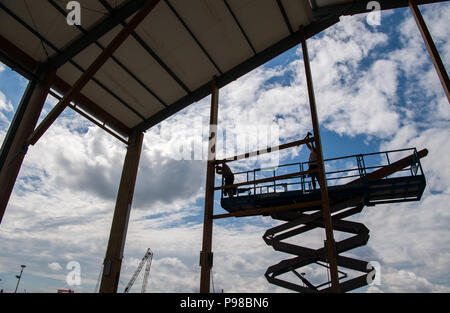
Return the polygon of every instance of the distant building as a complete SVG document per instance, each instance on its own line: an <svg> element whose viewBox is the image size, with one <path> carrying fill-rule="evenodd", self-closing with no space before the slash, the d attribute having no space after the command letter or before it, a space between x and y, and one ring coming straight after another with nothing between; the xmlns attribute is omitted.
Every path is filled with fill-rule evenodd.
<svg viewBox="0 0 450 313"><path fill-rule="evenodd" d="M58 288L57 293L74 293L74 290L67 289L69 290L63 289L59 289Z"/></svg>

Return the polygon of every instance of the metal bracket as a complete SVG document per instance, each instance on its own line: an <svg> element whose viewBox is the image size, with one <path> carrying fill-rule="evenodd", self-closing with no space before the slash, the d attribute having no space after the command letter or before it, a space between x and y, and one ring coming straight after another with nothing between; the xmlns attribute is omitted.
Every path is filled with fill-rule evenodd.
<svg viewBox="0 0 450 313"><path fill-rule="evenodd" d="M205 251L200 251L200 258L199 265L202 266L203 266L203 262L206 261L206 267L211 268L213 267L213 252L207 252L205 256Z"/></svg>
<svg viewBox="0 0 450 313"><path fill-rule="evenodd" d="M109 259L105 259L104 262L104 268L103 272L104 276L110 276L111 274L112 261Z"/></svg>

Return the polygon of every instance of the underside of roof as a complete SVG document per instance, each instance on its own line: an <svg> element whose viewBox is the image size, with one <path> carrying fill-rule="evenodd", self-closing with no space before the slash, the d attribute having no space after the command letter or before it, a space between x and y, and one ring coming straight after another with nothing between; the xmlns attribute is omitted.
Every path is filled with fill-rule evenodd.
<svg viewBox="0 0 450 313"><path fill-rule="evenodd" d="M82 90L82 94L74 100L89 113L123 135L132 130L144 131L189 105L209 95L211 78L216 75L218 86L222 87L298 44L300 40L299 27L303 25L307 39L338 22L341 15L363 13L368 11L367 1L335 0L162 0ZM78 0L82 8L80 26L69 26L66 21L68 1L56 0L0 0L0 60L27 77L32 77L38 64L57 67L57 79L54 88L62 94L67 91L147 0ZM407 6L409 1L400 0L380 1L382 10ZM421 4L441 1L417 1Z"/></svg>

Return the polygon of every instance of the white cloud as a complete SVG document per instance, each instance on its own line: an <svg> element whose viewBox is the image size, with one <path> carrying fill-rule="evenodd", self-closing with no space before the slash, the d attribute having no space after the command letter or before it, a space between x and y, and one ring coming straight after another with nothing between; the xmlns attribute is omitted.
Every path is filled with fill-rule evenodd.
<svg viewBox="0 0 450 313"><path fill-rule="evenodd" d="M386 286L388 292L397 293L448 293L450 289L449 287L435 284L433 284L425 278L417 275L413 272L404 270L397 271L392 269L388 269L388 270L382 273L382 285Z"/></svg>
<svg viewBox="0 0 450 313"><path fill-rule="evenodd" d="M54 271L61 271L63 269L61 265L57 262L52 262L54 263L49 263L48 266L48 268Z"/></svg>
<svg viewBox="0 0 450 313"><path fill-rule="evenodd" d="M8 100L7 99L4 93L0 91L0 109L1 111L10 112L14 109L11 102Z"/></svg>

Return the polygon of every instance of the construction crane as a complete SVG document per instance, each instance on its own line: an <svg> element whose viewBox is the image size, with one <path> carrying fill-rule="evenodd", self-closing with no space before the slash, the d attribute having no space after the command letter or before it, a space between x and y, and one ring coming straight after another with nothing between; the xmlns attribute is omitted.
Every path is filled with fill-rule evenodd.
<svg viewBox="0 0 450 313"><path fill-rule="evenodd" d="M146 265L143 282L142 286L141 293L145 293L148 282L149 275L153 256L153 253L149 247L148 249L144 256L140 262L136 270L124 291L124 293L128 293L130 289L133 285L140 273L145 263L147 263Z"/></svg>

